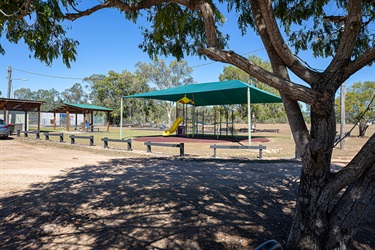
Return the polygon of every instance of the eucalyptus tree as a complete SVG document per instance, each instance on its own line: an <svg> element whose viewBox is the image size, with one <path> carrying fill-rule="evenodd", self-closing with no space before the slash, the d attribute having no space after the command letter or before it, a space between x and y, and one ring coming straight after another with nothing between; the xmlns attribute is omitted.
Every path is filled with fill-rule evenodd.
<svg viewBox="0 0 375 250"><path fill-rule="evenodd" d="M191 75L192 71L187 62L182 60L180 61L171 61L168 67L164 60L158 60L151 63L146 63L138 62L136 65L136 73L144 77L151 84L155 85L159 90L172 88L185 85L194 83L194 79ZM158 101L167 113L168 119L168 124L172 124L172 115L174 108L174 103L166 101Z"/></svg>
<svg viewBox="0 0 375 250"><path fill-rule="evenodd" d="M287 244L288 249L344 249L350 244L352 237L375 197L375 135L372 136L347 166L336 173L330 168L336 129L334 105L335 94L340 86L352 75L375 61L375 37L372 30L375 22L375 7L373 1L345 0L251 0L247 1L237 0L140 0L105 0L100 2L92 1L82 6L88 9L79 10L81 1L75 0L22 0L11 1L7 0L0 3L0 34L10 41L16 43L23 38L35 57L49 64L57 57L61 57L66 65L75 60L78 42L66 36L65 24L108 8L115 8L124 14L125 18L137 23L137 18L142 15L151 24L141 28L145 39L139 46L152 57L158 54L171 55L179 59L186 55L198 54L212 60L230 64L239 68L258 80L276 89L280 92L297 148L302 158L302 168L295 214ZM218 5L222 3L226 4L229 11L235 12L238 19L238 27L243 33L255 31L261 38L272 66L272 72L257 65L230 48L227 35L221 33L221 25L226 20ZM308 66L295 54L305 49L314 56L327 58L328 64L323 70L316 70ZM298 101L302 102L310 106L311 129L307 129ZM289 75L292 71L302 82L292 81ZM244 38L243 46L251 47L252 43Z"/></svg>
<svg viewBox="0 0 375 250"><path fill-rule="evenodd" d="M367 129L371 125L369 124L375 123L375 81L366 81L364 82L355 82L347 89L345 99L345 107L346 119L350 123L358 125L359 133L358 133L360 137L364 137ZM336 105L340 110L339 100L337 97L336 101Z"/></svg>
<svg viewBox="0 0 375 250"><path fill-rule="evenodd" d="M32 92L33 100L41 101L45 101L44 102L41 108L44 111L49 111L55 108L60 101L61 103L60 92L53 88L49 90L42 89L38 89L37 91Z"/></svg>
<svg viewBox="0 0 375 250"><path fill-rule="evenodd" d="M14 91L14 95L16 99L42 101L44 102L41 107L42 112L43 111L48 111L53 109L56 105L58 103L61 101L60 94L57 90L53 88L49 90L41 89L36 90L38 91L32 91L28 88L21 88Z"/></svg>
<svg viewBox="0 0 375 250"><path fill-rule="evenodd" d="M93 75L85 79L91 92L90 96L94 104L100 105L115 109L111 114L111 122L119 124L120 120L121 109L120 105L122 96L125 96L143 92L149 92L149 87L143 77L125 70L120 73L113 71L109 71L107 75ZM152 107L152 102L148 102L144 100L136 99L124 99L124 115L128 122L132 122L141 123L145 122L145 118Z"/></svg>
<svg viewBox="0 0 375 250"><path fill-rule="evenodd" d="M32 89L26 88L21 88L14 91L14 97L15 99L30 100L34 100L33 98L33 94L31 90Z"/></svg>

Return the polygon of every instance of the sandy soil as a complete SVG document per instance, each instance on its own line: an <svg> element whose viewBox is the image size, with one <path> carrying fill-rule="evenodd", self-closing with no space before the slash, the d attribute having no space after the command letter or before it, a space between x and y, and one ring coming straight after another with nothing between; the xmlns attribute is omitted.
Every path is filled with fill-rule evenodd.
<svg viewBox="0 0 375 250"><path fill-rule="evenodd" d="M84 150L84 147L53 147L31 140L13 139L15 140L0 140L0 249L251 249L269 239L275 239L284 244L292 219L292 214L299 182L300 163L295 160L250 161L215 159L182 159L171 157L157 157L138 155L129 156L121 153L109 154L99 150ZM375 249L373 208L356 237L354 249Z"/></svg>
<svg viewBox="0 0 375 250"><path fill-rule="evenodd" d="M0 140L0 153L1 157L0 168L0 197L7 196L17 191L27 189L32 183L49 182L50 178L70 169L88 164L93 165L99 162L109 160L113 157L76 150L67 150L59 149L42 145L37 146L30 144L21 143L16 140Z"/></svg>

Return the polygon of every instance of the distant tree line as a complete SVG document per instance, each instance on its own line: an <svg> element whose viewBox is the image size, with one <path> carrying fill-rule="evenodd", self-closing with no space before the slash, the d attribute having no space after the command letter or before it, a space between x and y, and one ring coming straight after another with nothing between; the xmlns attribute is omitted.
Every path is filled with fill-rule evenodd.
<svg viewBox="0 0 375 250"><path fill-rule="evenodd" d="M120 73L109 71L107 75L99 74L94 74L84 79L83 83L75 83L72 87L60 92L53 88L49 90L41 89L33 91L27 88L21 88L14 92L15 98L20 99L44 101L45 103L42 107L42 111L50 111L62 102L85 104L89 103L114 109L110 118L111 124L120 124L120 109L121 97L135 94L180 86L195 83L191 75L192 70L185 61L171 61L168 66L164 60L160 60L149 63L139 62L135 64L136 69L134 73L125 70ZM175 118L175 106L173 102L148 99L124 98L123 120L125 124L140 124L152 122L159 123L165 122L170 124ZM360 115L368 105L371 98L374 94L374 82L355 83L348 89L346 97L346 119L348 123L358 123L361 135L364 135L365 131L369 124L375 120L374 115L375 110L372 104L363 118L359 119ZM286 123L287 119L283 104L252 104L251 109L253 123ZM219 81L237 79L274 94L279 95L277 90L257 80L241 70L233 66L226 66L219 77ZM204 112L213 117L214 110L219 111L226 108L232 110L234 122L242 122L247 120L247 105L230 105L226 107L205 107ZM271 70L270 63L252 55L249 60L262 67ZM307 122L309 120L310 106L306 106L304 114Z"/></svg>

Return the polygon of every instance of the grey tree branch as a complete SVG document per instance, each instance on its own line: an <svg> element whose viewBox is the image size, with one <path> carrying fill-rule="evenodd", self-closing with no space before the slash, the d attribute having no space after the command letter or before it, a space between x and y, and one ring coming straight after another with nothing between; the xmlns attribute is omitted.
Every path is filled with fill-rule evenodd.
<svg viewBox="0 0 375 250"><path fill-rule="evenodd" d="M174 3L183 5L191 9L195 10L199 9L200 5L205 3L208 1L203 1L181 0L145 0L130 4L122 2L121 0L109 0L105 2L83 11L75 13L69 13L65 15L67 20L75 20L81 17L90 15L95 12L102 9L107 8L115 7L119 9L127 12L134 11L151 8L152 7L164 3Z"/></svg>
<svg viewBox="0 0 375 250"><path fill-rule="evenodd" d="M332 175L332 179L328 185L324 189L320 196L320 202L332 201L340 191L358 178L371 168L375 168L375 134L373 134L371 138L365 144L362 149L351 161L348 165L337 173Z"/></svg>
<svg viewBox="0 0 375 250"><path fill-rule="evenodd" d="M302 85L297 84L286 80L281 78L270 72L258 66L244 57L232 51L221 50L217 48L212 47L210 48L199 48L199 52L207 56L214 61L218 61L222 62L229 63L243 70L251 75L257 79L275 88L289 96L292 100L305 102L310 105L315 105L321 99L321 95L317 92L313 90Z"/></svg>
<svg viewBox="0 0 375 250"><path fill-rule="evenodd" d="M288 46L285 42L281 34L275 18L274 13L272 8L272 4L270 0L251 0L252 10L257 12L254 14L255 18L262 18L265 26L270 28L267 30L270 41L272 45L276 51L285 63L290 70L294 72L298 76L306 82L311 83L315 78L315 80L320 77L320 73L311 70L303 65L298 59L290 50Z"/></svg>
<svg viewBox="0 0 375 250"><path fill-rule="evenodd" d="M355 60L350 62L347 67L345 71L343 72L343 76L344 80L350 77L350 76L358 71L370 63L374 61L375 61L375 48L373 48L367 52L359 57ZM338 82L336 87L337 89L341 86L340 85Z"/></svg>
<svg viewBox="0 0 375 250"><path fill-rule="evenodd" d="M348 66L351 56L356 44L361 27L362 21L361 0L350 0L348 6L348 16L345 20L345 29L340 40L339 46L335 56L325 71L325 75L333 78L335 74L342 74L342 69ZM334 89L335 91L339 88L340 84L336 84Z"/></svg>
<svg viewBox="0 0 375 250"><path fill-rule="evenodd" d="M280 92L290 125L295 143L296 143L297 149L300 155L304 155L306 149L309 142L309 135L308 130L304 121L302 113L297 101L290 99L287 94ZM287 80L290 80L289 75L284 62L277 53L271 42L266 29L262 15L258 14L259 8L255 1L251 6L253 13L258 13L254 17L259 33L268 54L271 60L272 68L274 73Z"/></svg>

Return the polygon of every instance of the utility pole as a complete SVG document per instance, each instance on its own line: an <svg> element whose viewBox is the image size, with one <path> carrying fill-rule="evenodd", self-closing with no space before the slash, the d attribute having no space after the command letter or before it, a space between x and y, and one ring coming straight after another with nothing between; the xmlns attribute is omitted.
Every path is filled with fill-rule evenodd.
<svg viewBox="0 0 375 250"><path fill-rule="evenodd" d="M345 84L344 82L341 86L340 95L340 118L341 122L340 133L340 138L344 138L345 134ZM340 142L340 149L344 149L345 147L345 139L342 139Z"/></svg>
<svg viewBox="0 0 375 250"><path fill-rule="evenodd" d="M8 87L7 98L10 98L11 94L12 82L11 76L12 72L11 66L8 66L8 78L7 76L8 82Z"/></svg>

